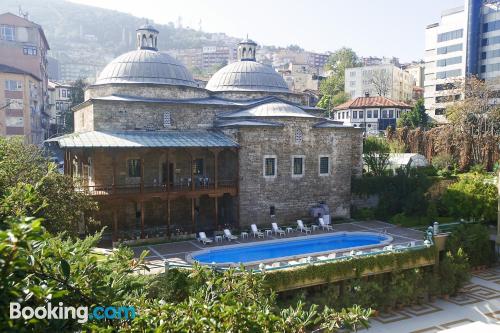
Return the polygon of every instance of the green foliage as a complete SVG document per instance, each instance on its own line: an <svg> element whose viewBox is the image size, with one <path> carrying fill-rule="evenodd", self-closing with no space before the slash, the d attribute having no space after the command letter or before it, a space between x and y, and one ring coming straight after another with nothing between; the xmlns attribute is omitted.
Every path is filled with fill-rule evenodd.
<svg viewBox="0 0 500 333"><path fill-rule="evenodd" d="M367 167L369 172L370 172L375 176L381 176L385 174L385 171L389 163L390 148L386 140L382 138L370 136L365 139L363 146L363 160Z"/></svg>
<svg viewBox="0 0 500 333"><path fill-rule="evenodd" d="M375 211L371 208L362 208L360 209L354 209L352 213L352 218L358 220L371 220L375 218Z"/></svg>
<svg viewBox="0 0 500 333"><path fill-rule="evenodd" d="M436 170L437 168L437 174L440 176L444 177L448 177L452 175L454 167L456 164L456 162L451 154L445 153L442 153L438 154L432 158L432 165Z"/></svg>
<svg viewBox="0 0 500 333"><path fill-rule="evenodd" d="M439 266L439 273L442 278L440 284L442 294L447 295L453 295L457 293L469 279L469 265L467 256L463 250L460 247L455 254L450 251L447 251Z"/></svg>
<svg viewBox="0 0 500 333"><path fill-rule="evenodd" d="M403 127L416 128L420 127L425 128L427 127L429 121L428 116L425 111L424 98L419 98L413 108L408 112L402 114L398 121L398 127Z"/></svg>
<svg viewBox="0 0 500 333"><path fill-rule="evenodd" d="M497 215L497 205L498 195L496 186L489 180L488 176L482 173L472 172L460 176L459 180L448 187L442 198L442 202L446 206L453 217L469 219L473 220L496 221Z"/></svg>
<svg viewBox="0 0 500 333"><path fill-rule="evenodd" d="M323 280L327 283L337 279L346 279L360 276L365 270L378 269L389 267L402 268L405 264L414 263L423 258L430 260L434 258L435 254L435 247L428 248L398 253L384 253L378 255L344 259L317 265L301 266L293 269L268 272L266 274L266 283L271 289L278 290L286 289L286 287L310 280Z"/></svg>
<svg viewBox="0 0 500 333"><path fill-rule="evenodd" d="M375 210L375 216L378 218L388 218L400 213L404 213L408 216L417 215L425 215L427 211L428 203L426 192L433 182L432 178L428 177L426 169L397 169L395 176L378 176L374 177L366 176L352 179L352 193L359 195L371 195L375 194L379 195L379 204Z"/></svg>
<svg viewBox="0 0 500 333"><path fill-rule="evenodd" d="M463 224L454 229L450 236L448 238L446 244L446 249L452 253L458 253L459 249L463 249L469 260L471 266L476 267L484 265L489 265L493 263L495 259L495 254L491 244L489 231L487 227L479 223L477 224Z"/></svg>
<svg viewBox="0 0 500 333"><path fill-rule="evenodd" d="M36 146L24 144L21 140L0 138L0 227L7 216L21 217L26 216L42 217L45 228L54 233L65 231L70 235L76 235L78 231L78 225L84 217L88 223L93 222L90 217L92 212L97 209L97 204L86 194L74 190L75 182L70 178L61 174L55 169L55 165L45 158L42 151Z"/></svg>

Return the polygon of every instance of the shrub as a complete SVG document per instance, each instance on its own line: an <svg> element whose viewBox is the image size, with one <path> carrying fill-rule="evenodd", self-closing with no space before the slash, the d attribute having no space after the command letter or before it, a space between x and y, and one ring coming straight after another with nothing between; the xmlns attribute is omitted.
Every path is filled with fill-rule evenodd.
<svg viewBox="0 0 500 333"><path fill-rule="evenodd" d="M460 247L456 253L452 253L451 251L447 251L439 266L441 293L445 295L455 295L470 278L469 273L470 266L469 265L467 256L463 250Z"/></svg>
<svg viewBox="0 0 500 333"><path fill-rule="evenodd" d="M459 249L463 249L469 259L470 265L473 267L484 265L489 265L493 263L495 259L495 253L491 245L489 231L487 227L481 224L462 224L453 231L447 240L446 248L453 253L457 253Z"/></svg>
<svg viewBox="0 0 500 333"><path fill-rule="evenodd" d="M497 217L497 204L498 196L496 186L490 182L488 182L487 175L480 173L468 173L461 176L459 181L450 185L442 196L442 201L447 207L453 217L477 220L495 221Z"/></svg>
<svg viewBox="0 0 500 333"><path fill-rule="evenodd" d="M440 172L446 171L451 173L452 168L455 163L455 162L452 155L448 153L442 153L438 154L432 158L432 166Z"/></svg>

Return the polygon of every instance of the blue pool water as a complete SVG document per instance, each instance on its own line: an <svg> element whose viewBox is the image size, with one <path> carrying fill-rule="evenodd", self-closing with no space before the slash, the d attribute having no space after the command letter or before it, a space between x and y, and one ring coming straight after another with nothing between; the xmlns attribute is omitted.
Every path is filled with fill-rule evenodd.
<svg viewBox="0 0 500 333"><path fill-rule="evenodd" d="M341 233L317 236L303 237L293 239L259 242L247 245L211 249L193 253L192 259L201 263L209 264L212 263L220 264L225 263L245 263L263 261L271 259L314 254L342 249L346 249L357 248L372 245L386 244L390 241L390 237L381 234L365 233Z"/></svg>

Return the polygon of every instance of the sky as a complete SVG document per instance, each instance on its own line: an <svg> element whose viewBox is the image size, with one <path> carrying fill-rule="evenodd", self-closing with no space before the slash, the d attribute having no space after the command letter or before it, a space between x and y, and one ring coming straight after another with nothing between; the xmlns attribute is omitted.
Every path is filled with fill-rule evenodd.
<svg viewBox="0 0 500 333"><path fill-rule="evenodd" d="M111 9L150 19L157 23L165 24L169 22L177 23L180 16L183 25L198 29L201 21L202 30L208 32L223 32L231 36L244 37L248 34L250 38L260 44L282 46L296 44L308 50L318 52L333 51L344 46L351 47L359 56L394 56L406 61L422 59L424 52L424 36L425 28L428 24L439 22L441 12L446 9L464 5L464 0L319 0L139 0L69 0L73 2Z"/></svg>

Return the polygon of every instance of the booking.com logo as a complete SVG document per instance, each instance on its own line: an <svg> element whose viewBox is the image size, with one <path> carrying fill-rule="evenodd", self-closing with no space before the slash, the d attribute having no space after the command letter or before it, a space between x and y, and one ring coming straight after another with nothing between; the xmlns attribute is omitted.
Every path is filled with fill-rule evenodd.
<svg viewBox="0 0 500 333"><path fill-rule="evenodd" d="M122 306L118 307L112 306L94 306L89 312L89 308L85 306L76 307L70 306L64 306L62 302L59 302L58 306L53 306L50 302L45 306L41 306L34 308L30 306L21 307L21 304L16 302L10 302L10 319L18 319L22 317L23 319L28 320L33 318L42 319L76 319L78 323L84 323L90 320L116 320L131 320L136 317L135 306Z"/></svg>

